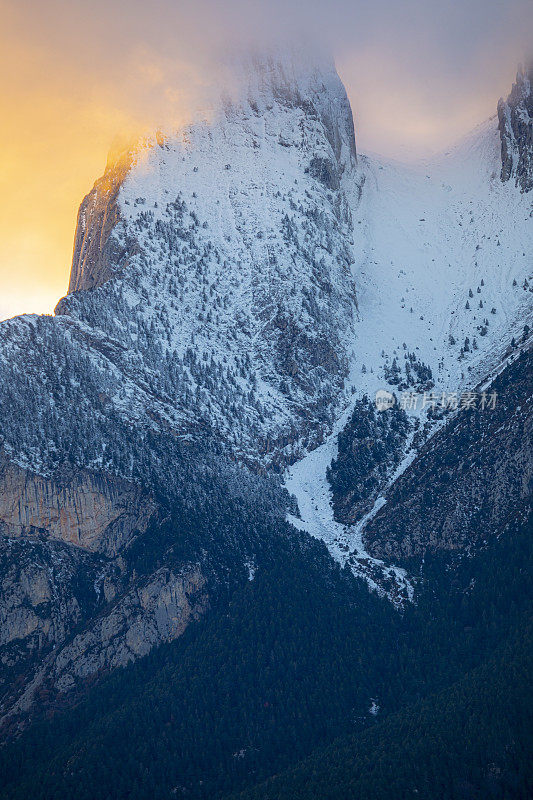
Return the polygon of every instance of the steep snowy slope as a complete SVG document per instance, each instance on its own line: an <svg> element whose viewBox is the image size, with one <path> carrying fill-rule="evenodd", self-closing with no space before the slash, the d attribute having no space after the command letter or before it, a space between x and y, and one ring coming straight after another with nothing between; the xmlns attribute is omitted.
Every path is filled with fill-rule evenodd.
<svg viewBox="0 0 533 800"><path fill-rule="evenodd" d="M436 391L457 391L489 371L510 336L520 330L532 305L528 282L531 278L533 237L530 196L499 180L499 139L496 119L491 119L444 156L419 166L405 167L364 157L365 189L355 222L361 231L361 258L356 276L359 294L360 320L356 330L356 359L353 381L357 389L374 390L388 387L383 365L397 357L401 369L406 350L416 352L417 358L431 367ZM375 371L373 376L359 374L363 364ZM472 346L460 355L467 336Z"/></svg>
<svg viewBox="0 0 533 800"><path fill-rule="evenodd" d="M492 118L444 155L421 165L406 166L369 157L359 157L366 183L354 222L359 253L355 276L358 289L359 319L356 326L355 357L349 378L354 391L353 402L366 393L372 398L379 389L394 392L411 419L424 423L432 406L441 404L443 396L449 404L471 389L500 363L513 335L518 338L526 324L533 325L533 209L530 195L501 180L500 137L496 118ZM326 471L336 455L336 436L349 419L350 407L337 423L328 441L289 470L286 485L297 497L302 519L291 518L295 525L324 540L334 555L374 584L377 575L388 583L388 567L370 558L362 543L363 528L384 503L381 489L370 498L371 512L349 527L334 520ZM414 459L413 431L406 439L403 462L390 465L389 483ZM418 380L408 354L431 369L431 379ZM395 569L395 581L403 592L410 592L405 574Z"/></svg>

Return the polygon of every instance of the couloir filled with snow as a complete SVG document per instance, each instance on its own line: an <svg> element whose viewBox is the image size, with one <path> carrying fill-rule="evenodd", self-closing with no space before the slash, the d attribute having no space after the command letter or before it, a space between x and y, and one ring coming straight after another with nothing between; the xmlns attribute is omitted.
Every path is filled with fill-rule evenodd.
<svg viewBox="0 0 533 800"><path fill-rule="evenodd" d="M424 419L433 399L472 389L500 363L513 335L518 338L533 316L533 209L531 196L500 180L500 139L496 118L488 120L445 154L424 163L404 165L374 157L359 157L364 183L361 200L354 211L354 238L358 252L354 275L358 291L358 316L349 384L355 394L326 442L288 470L285 485L298 499L300 518L290 518L294 525L325 541L332 554L379 590L372 573L389 574L390 568L374 560L365 552L361 536L366 522L385 502L381 493L372 510L353 527L335 522L326 470L336 454L336 435L347 421L352 403L365 392L372 398L379 389L394 391L401 404L402 392L387 382L388 369L395 357L401 368L406 352L412 352L431 369L435 386L424 397L413 392L405 404L409 414ZM406 597L411 593L408 575L394 567L396 584ZM408 439L404 461L390 477L392 482L414 458Z"/></svg>

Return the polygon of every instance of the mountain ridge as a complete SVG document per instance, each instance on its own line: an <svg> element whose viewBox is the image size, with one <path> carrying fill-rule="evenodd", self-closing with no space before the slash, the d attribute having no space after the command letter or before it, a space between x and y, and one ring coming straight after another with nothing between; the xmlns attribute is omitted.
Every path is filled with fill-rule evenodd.
<svg viewBox="0 0 533 800"><path fill-rule="evenodd" d="M145 624L151 648L182 634L192 614L181 583L182 570L194 572L194 585L202 590L199 615L224 591L254 575L257 553L295 528L322 540L336 559L402 608L414 595L412 577L401 567L370 557L361 538L361 518L348 530L335 521L325 474L337 450L336 438L360 396L382 389L398 392L468 391L498 364L508 338L520 334L531 313L531 211L526 192L500 176L500 132L494 119L448 157L410 170L357 155L351 110L341 81L331 70L288 74L266 61L253 73L252 90L225 100L216 118L200 121L176 134L157 132L141 150L128 151L112 164L80 206L69 295L59 301L55 317L22 316L0 325L0 448L0 531L7 553L14 540L30 561L38 552L59 561L65 545L84 552L65 561L74 584L78 568L92 577L73 617L72 583L54 578L42 595L58 597L52 613L39 594L35 604L24 591L2 609L9 633L2 659L7 674L21 679L4 698L2 710L10 725L19 723L17 695L24 696L24 713L30 713L41 690L54 691L123 663L139 653L122 649L122 642ZM103 620L111 625L118 602L131 609L142 585L156 587L144 615L125 614L125 626L111 642L97 635ZM415 426L432 431L426 408L410 416L411 428L398 469L417 456ZM78 625L91 641L91 657L67 649L67 638L79 636ZM379 511L381 484L366 499L372 514ZM387 480L396 478L396 465L385 464ZM40 672L38 658L56 649ZM13 588L13 574L7 569L6 586Z"/></svg>

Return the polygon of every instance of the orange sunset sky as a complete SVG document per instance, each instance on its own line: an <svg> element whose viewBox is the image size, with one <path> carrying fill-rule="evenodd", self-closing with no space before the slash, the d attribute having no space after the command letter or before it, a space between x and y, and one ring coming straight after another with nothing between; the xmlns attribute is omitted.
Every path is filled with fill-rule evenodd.
<svg viewBox="0 0 533 800"><path fill-rule="evenodd" d="M87 3L58 0L0 0L0 109L0 320L24 312L50 313L67 286L77 206L103 170L107 153L116 136L125 137L147 126L185 121L193 107L206 101L215 72L215 54L248 36L254 42L265 36L276 39L272 18L286 13L284 32L297 20L300 35L304 17L327 31L355 112L358 147L396 157L439 149L496 111L497 98L509 90L519 60L524 57L525 32L533 29L531 1L465 0L463 4L440 2L449 13L442 18L419 0L358 2L233 3L156 1L150 4L121 0Z"/></svg>

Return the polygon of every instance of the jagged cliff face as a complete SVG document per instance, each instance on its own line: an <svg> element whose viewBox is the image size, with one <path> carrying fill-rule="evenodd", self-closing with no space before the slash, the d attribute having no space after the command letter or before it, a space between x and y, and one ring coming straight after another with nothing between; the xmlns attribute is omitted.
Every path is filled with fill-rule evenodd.
<svg viewBox="0 0 533 800"><path fill-rule="evenodd" d="M43 604L50 603L50 593L56 589L50 578L35 586L31 597L27 596L24 623L13 602L5 617L5 630L10 650L0 643L0 652L5 662L13 652L15 643L27 652L37 636L40 644L53 644L53 649L41 647L43 657L37 669L30 673L21 693L9 691L3 702L4 715L0 722L8 728L15 726L20 718L31 709L39 698L49 702L59 694L74 691L85 680L96 674L125 666L132 661L149 653L153 647L172 641L181 635L191 622L199 619L208 608L208 596L205 590L205 579L198 567L187 565L178 570L162 568L143 581L130 580L130 586L113 602L109 602L89 624L79 625L88 608L80 609L76 597L66 594L65 600L70 600L71 608L65 607L62 616L48 617L43 613ZM102 567L97 577L102 579ZM115 576L115 585L120 583Z"/></svg>
<svg viewBox="0 0 533 800"><path fill-rule="evenodd" d="M125 265L126 250L117 246L113 233L120 220L118 197L122 184L132 164L134 156L133 151L126 151L118 157L108 159L104 175L96 182L92 190L84 199L79 209L75 234L73 260L68 290L68 294L100 285L112 277L115 272Z"/></svg>
<svg viewBox="0 0 533 800"><path fill-rule="evenodd" d="M93 558L82 551L56 542L30 541L23 539L12 540L2 536L0 540L1 593L0 608L0 659L2 667L0 674L0 684L2 692L6 690L14 673L18 675L32 658L63 642L73 626L78 624L87 610L85 601L77 586L77 577L82 569L86 573L88 581L94 579L97 568Z"/></svg>
<svg viewBox="0 0 533 800"><path fill-rule="evenodd" d="M501 177L502 181L513 179L523 192L530 191L533 187L533 63L527 68L520 69L510 94L506 101L500 100L498 107L498 114L501 143L502 164Z"/></svg>
<svg viewBox="0 0 533 800"><path fill-rule="evenodd" d="M143 534L157 506L150 497L144 494L134 485L113 476L66 468L56 473L53 478L47 478L20 468L0 454L0 534L9 537L34 537L40 534L93 551L98 551L115 556L135 535Z"/></svg>
<svg viewBox="0 0 533 800"><path fill-rule="evenodd" d="M173 640L181 635L191 622L199 619L207 610L209 602L205 578L198 564L170 564L147 575L138 574L124 558L107 559L52 540L7 539L0 537L0 623L0 690L3 696L0 711L0 726L13 730L36 703L53 701L58 694L73 691L94 675L122 666L148 653L153 647Z"/></svg>

